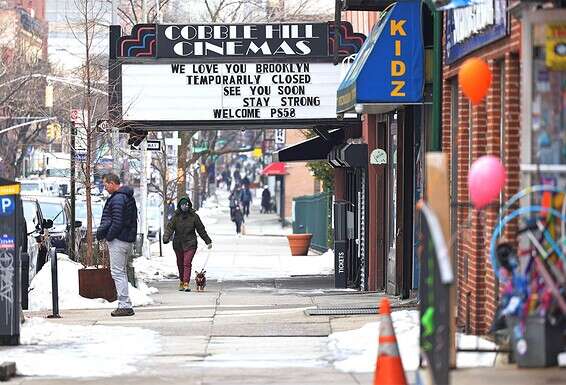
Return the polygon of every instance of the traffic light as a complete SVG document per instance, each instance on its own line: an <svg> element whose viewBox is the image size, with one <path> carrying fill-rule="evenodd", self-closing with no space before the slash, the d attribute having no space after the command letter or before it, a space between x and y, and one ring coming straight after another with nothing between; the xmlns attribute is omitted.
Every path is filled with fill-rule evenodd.
<svg viewBox="0 0 566 385"><path fill-rule="evenodd" d="M147 131L136 130L132 130L129 135L128 144L129 145L135 147L139 147L139 146L143 140L147 137Z"/></svg>
<svg viewBox="0 0 566 385"><path fill-rule="evenodd" d="M47 139L50 140L57 140L61 139L62 133L61 125L59 123L55 122L47 125Z"/></svg>

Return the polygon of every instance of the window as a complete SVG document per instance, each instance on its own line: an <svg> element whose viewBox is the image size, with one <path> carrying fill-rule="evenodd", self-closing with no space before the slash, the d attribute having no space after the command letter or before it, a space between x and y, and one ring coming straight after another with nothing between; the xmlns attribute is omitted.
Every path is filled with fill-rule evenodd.
<svg viewBox="0 0 566 385"><path fill-rule="evenodd" d="M66 223L64 210L62 205L57 203L40 202L40 207L44 218L53 220L54 225L65 225Z"/></svg>
<svg viewBox="0 0 566 385"><path fill-rule="evenodd" d="M523 85L524 104L523 129L524 138L521 167L525 184L535 185L542 184L557 186L566 186L566 114L565 109L566 101L566 72L553 64L551 58L547 58L547 43L552 43L552 36L556 27L560 30L566 29L564 18L566 14L564 10L535 11L523 19L524 29L523 43L526 48L523 58L526 79Z"/></svg>

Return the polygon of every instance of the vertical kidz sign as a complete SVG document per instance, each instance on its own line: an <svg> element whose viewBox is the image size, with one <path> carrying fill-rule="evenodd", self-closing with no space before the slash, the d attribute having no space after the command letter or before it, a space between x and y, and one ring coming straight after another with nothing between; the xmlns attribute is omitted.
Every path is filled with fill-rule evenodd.
<svg viewBox="0 0 566 385"><path fill-rule="evenodd" d="M407 72L406 69L406 64L403 59L402 50L403 41L403 37L407 37L407 33L405 30L406 19L395 20L391 18L389 28L389 34L394 40L394 52L393 57L391 60L391 86L390 97L402 97L406 96L405 89L406 83L405 76Z"/></svg>
<svg viewBox="0 0 566 385"><path fill-rule="evenodd" d="M366 36L354 33L349 22L340 25L340 39L336 39L334 23L287 23L283 24L187 25L135 25L130 36L120 36L120 27L111 27L109 86L111 118L123 127L147 129L195 127L201 128L242 128L261 127L288 128L338 124L343 125L349 121L338 121L336 114L336 91L341 80L341 66L334 64L333 50L337 47L340 57L358 53ZM353 118L349 123L360 122Z"/></svg>
<svg viewBox="0 0 566 385"><path fill-rule="evenodd" d="M384 13L376 24L338 90L337 112L344 113L353 110L356 104L389 104L396 105L421 102L423 97L424 79L424 48L421 18L421 0L408 0L397 3Z"/></svg>

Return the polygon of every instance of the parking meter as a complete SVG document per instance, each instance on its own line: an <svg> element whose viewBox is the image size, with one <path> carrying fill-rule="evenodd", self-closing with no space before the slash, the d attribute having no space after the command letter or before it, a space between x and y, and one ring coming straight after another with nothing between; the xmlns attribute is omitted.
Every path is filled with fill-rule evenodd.
<svg viewBox="0 0 566 385"><path fill-rule="evenodd" d="M20 184L0 177L0 345L18 345L20 337L20 248L23 215L22 206L20 198Z"/></svg>

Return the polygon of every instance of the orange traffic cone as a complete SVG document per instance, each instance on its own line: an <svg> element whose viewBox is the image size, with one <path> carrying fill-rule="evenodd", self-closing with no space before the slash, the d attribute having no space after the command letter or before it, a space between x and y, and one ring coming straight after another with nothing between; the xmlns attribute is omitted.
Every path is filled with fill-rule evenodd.
<svg viewBox="0 0 566 385"><path fill-rule="evenodd" d="M407 385L405 374L400 356L391 318L391 309L390 304L387 298L383 298L380 304L380 315L381 313L379 340L378 354L373 385Z"/></svg>

